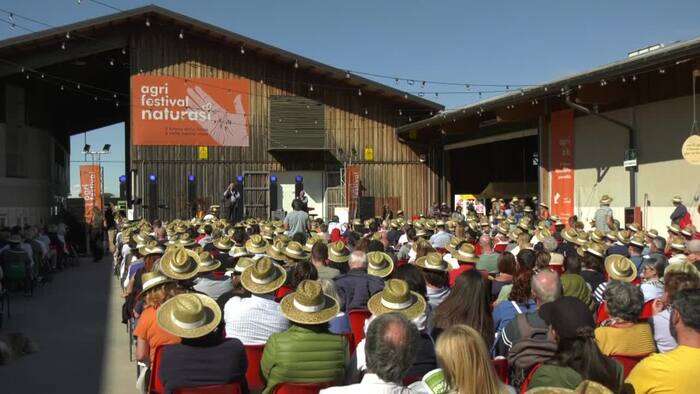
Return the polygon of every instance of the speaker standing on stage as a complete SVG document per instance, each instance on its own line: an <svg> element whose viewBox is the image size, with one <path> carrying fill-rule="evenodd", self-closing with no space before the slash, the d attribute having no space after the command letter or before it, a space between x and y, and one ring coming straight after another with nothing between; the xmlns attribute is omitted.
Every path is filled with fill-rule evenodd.
<svg viewBox="0 0 700 394"><path fill-rule="evenodd" d="M237 210L241 195L235 186L234 183L230 183L228 187L224 193L224 199L229 200L229 213L228 217L231 222L234 223L238 222L237 217Z"/></svg>
<svg viewBox="0 0 700 394"><path fill-rule="evenodd" d="M303 205L302 210L308 213L309 210L308 205L308 197L303 189L299 192L298 199L300 200Z"/></svg>

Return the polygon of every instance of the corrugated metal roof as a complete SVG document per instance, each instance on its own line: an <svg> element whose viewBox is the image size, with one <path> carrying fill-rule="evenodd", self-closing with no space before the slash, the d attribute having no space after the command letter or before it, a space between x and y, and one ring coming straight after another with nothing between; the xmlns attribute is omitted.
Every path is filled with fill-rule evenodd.
<svg viewBox="0 0 700 394"><path fill-rule="evenodd" d="M300 69L316 69L322 71L326 77L346 80L349 85L376 89L394 98L406 101L417 106L436 111L444 109L443 105L439 104L349 72L264 43L253 39L164 8L154 5L146 6L78 22L33 33L10 38L0 41L0 51L6 50L43 41L48 39L63 38L67 32L81 32L123 22L128 22L136 18L150 16L158 16L171 19L175 22L189 29L210 35L216 35L222 38L221 43L225 45L235 44L242 45L247 49L275 56L282 60L286 60L292 63L296 62Z"/></svg>
<svg viewBox="0 0 700 394"><path fill-rule="evenodd" d="M564 89L571 88L581 84L595 82L621 74L627 74L658 65L663 65L670 61L680 61L690 57L700 55L700 36L693 39L674 43L646 53L617 61L579 73L558 78L541 84L537 86L520 89L506 94L490 98L467 105L444 111L432 117L399 127L396 133L403 133L428 127L438 126L454 119L473 114L477 110L482 109L486 111L494 108L536 99Z"/></svg>

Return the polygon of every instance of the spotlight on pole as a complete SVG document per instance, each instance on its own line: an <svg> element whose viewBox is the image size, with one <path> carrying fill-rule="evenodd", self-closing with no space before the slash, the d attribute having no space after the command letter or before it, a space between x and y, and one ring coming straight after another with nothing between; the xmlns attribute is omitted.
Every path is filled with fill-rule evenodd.
<svg viewBox="0 0 700 394"><path fill-rule="evenodd" d="M91 145L87 144L85 144L83 148L83 153L87 153L86 154L90 152Z"/></svg>
<svg viewBox="0 0 700 394"><path fill-rule="evenodd" d="M112 144L105 144L103 147L102 152L106 153L110 151L111 145Z"/></svg>

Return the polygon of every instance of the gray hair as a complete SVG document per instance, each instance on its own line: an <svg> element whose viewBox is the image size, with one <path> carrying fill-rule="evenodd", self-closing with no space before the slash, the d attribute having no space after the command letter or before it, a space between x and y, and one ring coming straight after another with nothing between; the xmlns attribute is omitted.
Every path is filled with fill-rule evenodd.
<svg viewBox="0 0 700 394"><path fill-rule="evenodd" d="M545 303L552 302L561 297L562 291L562 287L561 282L557 273L550 270L543 270L531 278L531 287L534 297L541 303Z"/></svg>
<svg viewBox="0 0 700 394"><path fill-rule="evenodd" d="M549 236L541 240L543 246L546 251L551 253L555 251L557 249L558 245L558 244L555 238L551 236Z"/></svg>
<svg viewBox="0 0 700 394"><path fill-rule="evenodd" d="M375 318L368 327L366 338L365 349L368 371L375 374L381 379L387 382L391 382L401 385L416 356L416 345L419 334L417 328L405 317L398 313L388 313Z"/></svg>
<svg viewBox="0 0 700 394"><path fill-rule="evenodd" d="M630 283L613 280L609 284L606 289L604 298L607 304L607 309L610 316L616 318L622 319L628 322L636 322L638 319L643 307L644 299L643 294L638 287Z"/></svg>
<svg viewBox="0 0 700 394"><path fill-rule="evenodd" d="M350 268L366 268L367 264L366 255L363 251L360 251L356 250L351 253L348 264L349 264Z"/></svg>
<svg viewBox="0 0 700 394"><path fill-rule="evenodd" d="M337 302L340 299L336 289L335 282L332 280L327 279L323 278L319 278L317 281L321 284L322 290L325 295L335 299Z"/></svg>
<svg viewBox="0 0 700 394"><path fill-rule="evenodd" d="M657 250L661 251L665 251L664 250L666 246L666 240L660 237L655 237L652 241Z"/></svg>

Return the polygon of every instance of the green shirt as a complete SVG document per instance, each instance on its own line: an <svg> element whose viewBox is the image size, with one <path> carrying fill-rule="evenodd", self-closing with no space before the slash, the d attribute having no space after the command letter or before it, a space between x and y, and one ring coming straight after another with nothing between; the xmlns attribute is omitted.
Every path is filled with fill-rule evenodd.
<svg viewBox="0 0 700 394"><path fill-rule="evenodd" d="M497 253L486 253L481 255L476 265L476 270L484 270L490 273L498 272L498 259L500 255Z"/></svg>
<svg viewBox="0 0 700 394"><path fill-rule="evenodd" d="M554 387L571 389L575 389L578 385L583 380L580 374L571 368L545 364L537 369L528 387L528 389L539 387Z"/></svg>

